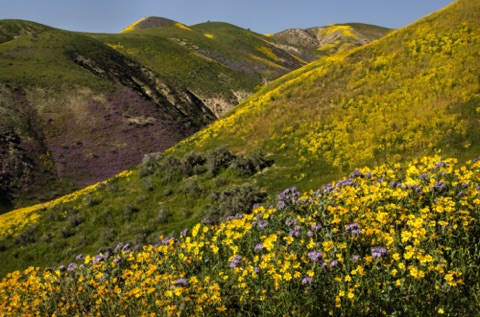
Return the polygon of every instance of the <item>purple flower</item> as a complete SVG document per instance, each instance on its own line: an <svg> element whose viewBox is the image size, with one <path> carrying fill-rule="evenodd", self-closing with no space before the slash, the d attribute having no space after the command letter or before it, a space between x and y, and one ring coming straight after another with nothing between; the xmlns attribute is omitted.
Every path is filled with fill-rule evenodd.
<svg viewBox="0 0 480 317"><path fill-rule="evenodd" d="M332 268L338 266L339 263L338 260L334 259L333 258L330 262L330 268Z"/></svg>
<svg viewBox="0 0 480 317"><path fill-rule="evenodd" d="M117 265L122 263L123 262L121 258L119 257L115 257L113 261L114 261L115 265L116 263Z"/></svg>
<svg viewBox="0 0 480 317"><path fill-rule="evenodd" d="M300 235L300 231L301 227L297 225L296 225L293 230L292 230L289 232L289 236L294 237L298 237Z"/></svg>
<svg viewBox="0 0 480 317"><path fill-rule="evenodd" d="M254 272L257 274L259 274L261 270L259 270L261 269L257 266L254 267Z"/></svg>
<svg viewBox="0 0 480 317"><path fill-rule="evenodd" d="M322 260L323 254L320 252L315 251L311 251L308 253L308 257L314 262L320 262Z"/></svg>
<svg viewBox="0 0 480 317"><path fill-rule="evenodd" d="M457 194L457 198L460 198L466 195L467 194L463 191L461 191Z"/></svg>
<svg viewBox="0 0 480 317"><path fill-rule="evenodd" d="M309 230L307 233L307 234L309 237L313 237L314 235L314 233L313 232Z"/></svg>
<svg viewBox="0 0 480 317"><path fill-rule="evenodd" d="M243 256L238 255L236 256L232 259L232 260L229 265L230 268L235 268L241 265L242 257Z"/></svg>
<svg viewBox="0 0 480 317"><path fill-rule="evenodd" d="M85 256L82 254L80 254L76 256L76 260L82 262L85 260Z"/></svg>
<svg viewBox="0 0 480 317"><path fill-rule="evenodd" d="M358 177L363 176L363 173L359 170L354 170L349 176L350 178L354 178Z"/></svg>
<svg viewBox="0 0 480 317"><path fill-rule="evenodd" d="M302 286L303 285L311 284L313 280L313 278L308 276L308 277L303 278L301 284L302 282Z"/></svg>
<svg viewBox="0 0 480 317"><path fill-rule="evenodd" d="M123 249L124 245L123 243L119 242L116 246L114 250L115 253L121 251Z"/></svg>
<svg viewBox="0 0 480 317"><path fill-rule="evenodd" d="M297 222L297 220L295 218L293 219L290 218L286 220L285 223L287 226L291 226L292 224L296 224Z"/></svg>
<svg viewBox="0 0 480 317"><path fill-rule="evenodd" d="M256 214L256 219L259 220L263 218L263 213L260 213Z"/></svg>
<svg viewBox="0 0 480 317"><path fill-rule="evenodd" d="M317 224L313 224L311 227L314 232L318 232L322 227L321 225Z"/></svg>
<svg viewBox="0 0 480 317"><path fill-rule="evenodd" d="M367 172L365 175L366 178L368 179L372 177L372 173L371 172Z"/></svg>
<svg viewBox="0 0 480 317"><path fill-rule="evenodd" d="M262 243L258 243L254 248L255 253L256 252L259 252L263 250L264 248L263 244Z"/></svg>
<svg viewBox="0 0 480 317"><path fill-rule="evenodd" d="M387 253L387 249L383 247L375 247L371 249L372 256L374 259L378 259L384 255L388 254Z"/></svg>
<svg viewBox="0 0 480 317"><path fill-rule="evenodd" d="M436 168L446 167L446 163L442 161L441 161L436 164Z"/></svg>
<svg viewBox="0 0 480 317"><path fill-rule="evenodd" d="M393 188L400 188L402 187L402 183L400 181L392 180L390 184Z"/></svg>
<svg viewBox="0 0 480 317"><path fill-rule="evenodd" d="M177 280L173 286L175 288L181 287L185 287L188 286L189 283L187 279L183 278L181 278L177 279Z"/></svg>
<svg viewBox="0 0 480 317"><path fill-rule="evenodd" d="M185 229L181 231L180 234L181 237L185 237L188 233L189 230L187 229Z"/></svg>
<svg viewBox="0 0 480 317"><path fill-rule="evenodd" d="M165 245L170 243L170 241L176 241L174 242L178 241L173 237L167 237L162 240L162 244L164 244Z"/></svg>
<svg viewBox="0 0 480 317"><path fill-rule="evenodd" d="M430 179L430 175L426 173L422 173L419 175L419 179L423 181L428 181Z"/></svg>
<svg viewBox="0 0 480 317"><path fill-rule="evenodd" d="M338 187L342 187L351 186L355 185L355 181L353 179L349 178L346 179L342 180L341 180L337 182L336 186Z"/></svg>
<svg viewBox="0 0 480 317"><path fill-rule="evenodd" d="M67 268L63 265L60 266L56 269L60 271L65 271L66 269Z"/></svg>
<svg viewBox="0 0 480 317"><path fill-rule="evenodd" d="M440 181L436 181L433 186L430 187L431 190L437 192L441 192L446 188L446 184L445 183Z"/></svg>
<svg viewBox="0 0 480 317"><path fill-rule="evenodd" d="M355 222L347 225L345 227L346 232L350 232L353 235L357 235L361 234L361 229L359 228L359 224Z"/></svg>
<svg viewBox="0 0 480 317"><path fill-rule="evenodd" d="M321 188L321 192L326 193L330 192L334 190L334 186L330 183L326 185Z"/></svg>
<svg viewBox="0 0 480 317"><path fill-rule="evenodd" d="M110 256L110 251L105 251L107 252L103 253L102 258L103 260L107 260Z"/></svg>
<svg viewBox="0 0 480 317"><path fill-rule="evenodd" d="M352 256L354 263L358 262L358 261L360 257L359 255L354 255Z"/></svg>
<svg viewBox="0 0 480 317"><path fill-rule="evenodd" d="M96 264L104 260L103 256L101 255L95 255L95 257L92 261L93 264Z"/></svg>
<svg viewBox="0 0 480 317"><path fill-rule="evenodd" d="M261 220L257 222L256 221L256 225L260 228L263 229L267 227L269 224L270 223L266 220Z"/></svg>
<svg viewBox="0 0 480 317"><path fill-rule="evenodd" d="M296 204L298 199L301 195L296 189L296 186L285 190L277 196L277 208L279 209L283 209L285 208Z"/></svg>
<svg viewBox="0 0 480 317"><path fill-rule="evenodd" d="M67 268L67 271L70 272L74 270L76 268L77 264L73 263L70 263Z"/></svg>

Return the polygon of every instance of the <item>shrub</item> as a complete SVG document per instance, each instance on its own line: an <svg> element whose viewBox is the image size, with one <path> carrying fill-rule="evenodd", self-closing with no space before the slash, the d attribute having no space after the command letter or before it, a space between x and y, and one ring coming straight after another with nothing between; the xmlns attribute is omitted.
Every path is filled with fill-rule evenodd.
<svg viewBox="0 0 480 317"><path fill-rule="evenodd" d="M170 216L170 212L165 208L166 207L160 206L158 210L157 217L156 219L158 224L164 225L162 224L167 224Z"/></svg>
<svg viewBox="0 0 480 317"><path fill-rule="evenodd" d="M25 246L29 244L34 243L37 241L37 237L38 225L31 225L19 234L15 239L15 244L19 245L20 246Z"/></svg>
<svg viewBox="0 0 480 317"><path fill-rule="evenodd" d="M237 175L246 177L251 176L261 171L265 168L273 164L273 160L269 160L265 158L265 155L262 150L258 150L249 156L240 156L235 158L231 164L231 168L235 171Z"/></svg>
<svg viewBox="0 0 480 317"><path fill-rule="evenodd" d="M71 226L76 227L83 223L85 220L85 218L77 212L75 212L68 217L68 221Z"/></svg>
<svg viewBox="0 0 480 317"><path fill-rule="evenodd" d="M186 154L182 160L182 164L181 166L183 170L183 173L187 176L197 175L203 173L205 170L204 166L206 162L206 158L201 154L194 152L190 152Z"/></svg>
<svg viewBox="0 0 480 317"><path fill-rule="evenodd" d="M139 173L138 171L140 177L144 177L155 173L158 167L159 160L162 158L162 155L158 153L154 153L150 154L145 154L139 169Z"/></svg>
<svg viewBox="0 0 480 317"><path fill-rule="evenodd" d="M166 158L162 160L159 164L159 170L163 179L167 182L176 181L180 180L184 175L183 170L181 167L181 163L180 159L171 156L167 156Z"/></svg>
<svg viewBox="0 0 480 317"><path fill-rule="evenodd" d="M140 209L136 206L129 204L127 204L124 208L123 210L125 215L128 216L130 216L138 212L139 210Z"/></svg>
<svg viewBox="0 0 480 317"><path fill-rule="evenodd" d="M222 168L228 167L235 157L226 147L219 147L207 153L207 170L211 176L215 176L219 173Z"/></svg>
<svg viewBox="0 0 480 317"><path fill-rule="evenodd" d="M237 214L246 213L252 209L253 205L261 202L267 197L266 193L262 192L258 187L251 184L244 184L227 189L221 192L214 192L210 194L209 198L212 204L211 206L207 208L207 217L211 222L216 222L228 216Z"/></svg>
<svg viewBox="0 0 480 317"><path fill-rule="evenodd" d="M191 179L187 179L189 180L186 180L183 190L183 192L187 195L189 195L195 197L199 197L203 194L204 190L203 189L199 184L197 180Z"/></svg>

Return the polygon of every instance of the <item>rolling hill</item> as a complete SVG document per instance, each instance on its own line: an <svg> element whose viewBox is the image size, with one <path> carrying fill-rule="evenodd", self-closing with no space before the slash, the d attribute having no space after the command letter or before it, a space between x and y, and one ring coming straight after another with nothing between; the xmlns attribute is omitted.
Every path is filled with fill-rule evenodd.
<svg viewBox="0 0 480 317"><path fill-rule="evenodd" d="M192 93L186 89L169 85L146 67L122 55L115 50L88 36L40 26L22 21L7 21L0 22L2 30L15 30L7 34L14 39L0 45L0 86L1 116L0 123L2 198L9 192L14 196L19 193L44 199L72 189L64 185L84 186L106 178L128 167L138 163L144 153L164 150L216 118L214 114Z"/></svg>
<svg viewBox="0 0 480 317"><path fill-rule="evenodd" d="M78 188L103 180L140 163L144 154L163 151L211 122L252 93L261 85L302 66L305 62L283 49L267 37L225 23L209 22L190 27L165 18L151 17L142 20L118 34L85 34L63 31L29 21L11 20L0 20L0 110L2 114L0 121L0 212L54 198Z"/></svg>
<svg viewBox="0 0 480 317"><path fill-rule="evenodd" d="M316 189L330 181L341 178L359 166L396 165L421 156L440 152L445 156L453 156L464 162L478 156L480 148L479 119L480 87L479 83L480 5L477 1L460 0L440 11L368 45L328 56L290 73L269 84L219 120L159 156L148 156L139 168L70 196L65 200L18 210L2 216L2 259L9 259L7 264L2 261L3 273L31 265L54 265L68 262L78 253L93 253L110 248L118 241L130 242L134 245L157 242L160 234L172 235L201 221L216 223L236 213L247 212L256 203L274 204L276 195L284 189L295 185L300 192ZM403 178L406 171L398 170L399 176L391 174L390 178Z"/></svg>
<svg viewBox="0 0 480 317"><path fill-rule="evenodd" d="M393 30L373 25L357 23L349 23L347 24L336 24L327 26L304 29L290 29L271 35L270 38L275 39L285 44L284 48L305 60L310 61L314 61L320 56L327 56L345 50L363 45L371 42L382 37Z"/></svg>

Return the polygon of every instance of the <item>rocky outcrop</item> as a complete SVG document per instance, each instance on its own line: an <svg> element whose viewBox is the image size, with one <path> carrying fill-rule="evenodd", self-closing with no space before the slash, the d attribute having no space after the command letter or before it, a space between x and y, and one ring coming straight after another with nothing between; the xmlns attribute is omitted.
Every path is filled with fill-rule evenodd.
<svg viewBox="0 0 480 317"><path fill-rule="evenodd" d="M199 128L211 122L215 117L212 111L199 99L187 89L180 90L170 87L160 80L153 71L127 58L113 50L111 50L109 59L99 60L83 55L79 52L73 51L69 53L74 62L100 77L111 80L131 89L157 106L162 108L174 118L185 118L185 124Z"/></svg>

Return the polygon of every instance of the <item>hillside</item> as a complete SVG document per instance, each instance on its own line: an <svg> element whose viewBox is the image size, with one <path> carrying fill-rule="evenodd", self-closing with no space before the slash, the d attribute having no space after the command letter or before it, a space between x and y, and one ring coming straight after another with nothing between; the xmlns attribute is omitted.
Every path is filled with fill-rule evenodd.
<svg viewBox="0 0 480 317"><path fill-rule="evenodd" d="M284 44L282 47L308 61L313 61L317 59L321 56L330 55L345 50L360 46L371 42L384 36L393 30L373 25L357 23L349 23L347 24L335 24L327 26L304 29L290 29L271 35L270 38L277 40Z"/></svg>
<svg viewBox="0 0 480 317"><path fill-rule="evenodd" d="M301 194L292 187L278 195L275 207L258 206L250 214L236 214L217 225L197 223L191 230L185 228L177 237L161 236L158 244L136 247L130 243L118 242L115 247L96 254L78 254L72 260L48 269L33 266L7 275L0 283L0 315L85 316L168 316L356 316L476 316L480 308L480 264L478 250L480 227L478 222L480 199L480 161L466 163L454 169L455 160L436 157L423 157L408 164L356 170L343 180L327 184L317 191Z"/></svg>
<svg viewBox="0 0 480 317"><path fill-rule="evenodd" d="M150 17L138 21L121 34L103 35L93 35L98 39L154 70L160 75L179 86L188 87L207 104L214 113L219 117L250 95L260 86L306 64L306 63L290 53L275 46L275 41L271 42L264 36L235 26L227 23L215 22L208 22L191 26L186 26L177 22L163 23L163 18Z"/></svg>
<svg viewBox="0 0 480 317"><path fill-rule="evenodd" d="M441 151L443 155L456 157L462 162L477 157L480 149L480 135L478 131L480 90L479 81L480 3L463 0L366 46L327 57L291 73L267 86L222 118L159 157L152 156L145 159L140 168L74 195L66 202L35 206L3 215L1 258L9 260L1 265L4 273L30 265L52 265L70 261L76 253L92 254L110 247L118 241L127 241L133 244L156 243L161 233L174 235L202 220L217 223L230 215L247 211L256 203L274 204L275 196L284 188L295 186L301 191L315 189L332 180L339 179L359 166L393 165L421 156ZM25 223L22 218L35 220Z"/></svg>
<svg viewBox="0 0 480 317"><path fill-rule="evenodd" d="M128 26L120 32L127 32L135 30L139 30L153 28L161 27L172 26L179 23L175 21L167 18L159 17L145 17L135 22Z"/></svg>
<svg viewBox="0 0 480 317"><path fill-rule="evenodd" d="M8 206L8 196L14 199L46 199L72 190L72 186L81 187L109 177L140 162L144 153L162 151L214 120L215 116L206 106L187 89L170 85L151 70L92 38L81 34L54 29L25 21L3 20L0 24L0 30L9 30L8 36L13 39L0 46L0 110L3 114L0 118L0 172L3 207Z"/></svg>
<svg viewBox="0 0 480 317"><path fill-rule="evenodd" d="M0 76L0 111L4 114L0 120L0 194L0 212L50 199L112 176L141 162L143 154L162 152L223 114L255 91L262 85L302 66L305 62L278 46L276 42L256 33L225 23L209 22L190 27L165 18L150 17L139 21L119 34L84 34L63 31L29 21L11 20L0 20L0 65L2 69Z"/></svg>

